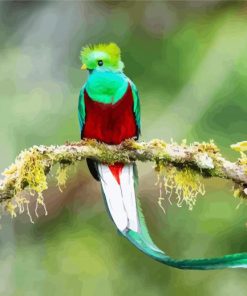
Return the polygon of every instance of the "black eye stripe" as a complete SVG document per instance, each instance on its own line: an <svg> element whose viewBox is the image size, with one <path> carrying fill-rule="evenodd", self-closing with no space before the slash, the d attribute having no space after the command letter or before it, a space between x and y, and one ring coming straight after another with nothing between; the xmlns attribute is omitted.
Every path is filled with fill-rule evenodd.
<svg viewBox="0 0 247 296"><path fill-rule="evenodd" d="M102 60L98 60L98 65L101 66L103 65L103 61Z"/></svg>

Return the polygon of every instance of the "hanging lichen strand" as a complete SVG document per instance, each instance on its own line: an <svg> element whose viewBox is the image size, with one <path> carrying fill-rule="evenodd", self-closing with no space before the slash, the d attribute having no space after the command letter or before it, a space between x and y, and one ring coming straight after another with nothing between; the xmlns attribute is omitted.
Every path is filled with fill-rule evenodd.
<svg viewBox="0 0 247 296"><path fill-rule="evenodd" d="M190 168L191 167L178 168L170 164L165 164L157 163L155 169L157 173L157 183L156 183L159 187L160 194L159 196L158 203L163 211L166 212L163 203L166 197L171 205L172 203L172 195L175 194L176 198L176 202L177 206L181 207L184 202L189 208L189 210L192 210L194 205L195 205L198 194L205 195L205 190L204 185L201 180L202 178L198 172Z"/></svg>
<svg viewBox="0 0 247 296"><path fill-rule="evenodd" d="M155 170L158 174L158 182L160 189L160 197L159 202L160 206L164 208L162 202L165 197L171 202L171 195L174 193L177 205L187 204L190 210L194 206L197 196L205 194L204 186L202 182L202 177L217 177L233 180L234 196L240 197L246 199L247 195L247 158L245 154L247 150L247 142L241 142L231 146L232 148L240 153L240 158L234 163L226 160L221 155L218 148L212 141L208 143L195 143L188 145L183 141L180 145L174 142L168 143L158 139L148 142L136 142L133 140L128 140L119 145L108 145L92 140L84 140L79 142L69 143L59 146L35 146L20 153L13 164L3 172L4 178L0 184L0 203L3 211L8 213L14 218L18 212L23 213L25 209L33 222L29 209L29 205L32 198L35 199L36 205L34 212L38 217L38 209L41 205L47 215L43 194L48 187L47 177L52 167L58 164L56 175L58 188L61 190L67 180L67 174L68 168L76 162L89 157L104 163L111 164L116 162L129 163L135 161L150 161L155 163Z"/></svg>

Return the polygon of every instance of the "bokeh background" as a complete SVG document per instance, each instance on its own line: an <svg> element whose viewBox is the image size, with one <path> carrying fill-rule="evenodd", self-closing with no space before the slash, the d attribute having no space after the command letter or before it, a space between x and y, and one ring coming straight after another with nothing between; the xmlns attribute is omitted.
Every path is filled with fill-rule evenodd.
<svg viewBox="0 0 247 296"><path fill-rule="evenodd" d="M199 1L154 1L75 2L71 1L8 1L0 3L0 165L1 171L12 162L20 151L35 144L62 144L66 141L78 140L80 136L77 114L77 103L79 91L87 76L80 68L79 52L83 44L114 41L121 47L126 74L138 85L142 107L142 140L149 140L156 137L179 142L185 138L190 142L214 139L226 157L234 160L238 155L229 149L229 144L246 139L247 86L247 2ZM45 199L49 216L44 216L43 210L39 208L40 218L35 220L35 224L31 224L27 215L22 215L13 220L5 215L1 218L0 245L0 295L32 296L45 295L171 295L246 295L246 270L196 271L182 271L170 268L151 260L118 235L105 210L98 184L92 180L83 161L72 170L68 185L61 193L56 186L55 178L51 175ZM152 164L138 164L140 179L139 195L151 234L157 244L175 258L209 257L247 250L246 206L242 205L236 210L239 201L233 198L229 182L216 179L205 180L207 194L199 198L192 212L187 207L177 208L175 198L172 205L166 204L166 215L157 204L159 194Z"/></svg>

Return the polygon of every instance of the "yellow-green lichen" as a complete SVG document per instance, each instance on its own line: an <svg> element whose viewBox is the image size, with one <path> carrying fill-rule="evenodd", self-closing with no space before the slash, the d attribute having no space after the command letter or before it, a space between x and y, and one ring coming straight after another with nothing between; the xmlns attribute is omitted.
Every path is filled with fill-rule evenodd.
<svg viewBox="0 0 247 296"><path fill-rule="evenodd" d="M247 154L246 156L247 148L247 141L241 141L243 142L239 142L235 144L232 144L230 147L234 150L240 153L240 158L238 159L238 163L243 166L244 166L244 170L247 175ZM245 195L246 197L246 194Z"/></svg>
<svg viewBox="0 0 247 296"><path fill-rule="evenodd" d="M242 184L239 184L235 183L232 189L233 191L233 195L235 198L239 198L243 200L247 200L247 195L246 193L247 189L246 185Z"/></svg>
<svg viewBox="0 0 247 296"><path fill-rule="evenodd" d="M156 139L154 139L150 141L150 146L154 147L155 148L159 148L163 149L166 148L167 145L166 142L162 141L164 140Z"/></svg>
<svg viewBox="0 0 247 296"><path fill-rule="evenodd" d="M43 193L48 187L47 180L47 174L50 169L55 163L59 162L59 166L56 173L57 183L59 189L65 186L68 176L68 167L75 162L72 156L66 153L62 153L56 156L46 151L45 153L40 149L33 147L28 150L24 150L17 158L14 164L4 171L5 181L9 184L10 192L10 197L7 196L6 201L1 202L3 211L9 214L12 218L16 216L18 209L20 214L26 211L29 216L32 223L33 221L29 208L32 198L35 198L35 204L34 211L37 217L39 216L38 211L39 206L42 206L46 216L47 214L46 205L45 205ZM23 194L24 189L31 197L27 198Z"/></svg>
<svg viewBox="0 0 247 296"><path fill-rule="evenodd" d="M5 209L7 213L9 213L12 218L16 217L16 211L17 205L11 201L8 201L5 206Z"/></svg>
<svg viewBox="0 0 247 296"><path fill-rule="evenodd" d="M210 154L215 154L219 153L219 149L216 144L215 144L213 140L212 141L211 139L209 143L205 142L199 143L195 142L194 145L196 145L199 152L206 152Z"/></svg>
<svg viewBox="0 0 247 296"><path fill-rule="evenodd" d="M6 212L10 214L12 218L16 216L16 209L19 208L19 212L22 213L26 206L26 209L32 221L28 206L30 201L23 197L18 194L25 188L33 197L36 193L36 207L35 211L37 216L37 207L41 204L45 208L43 197L43 191L48 188L46 175L45 170L48 164L46 162L44 157L35 148L31 148L31 149L23 151L16 160L3 174L9 181L13 183L14 198L10 201L6 201L5 208Z"/></svg>
<svg viewBox="0 0 247 296"><path fill-rule="evenodd" d="M17 179L16 177L15 187L16 193L21 192L26 186L30 192L35 192L40 193L47 189L47 182L45 172L45 166L43 158L37 150L33 148L29 150L23 151L18 158L14 164L8 169L4 171L3 175L11 177L15 172Z"/></svg>
<svg viewBox="0 0 247 296"><path fill-rule="evenodd" d="M56 173L57 185L60 191L62 192L62 187L64 187L67 181L68 177L68 171L69 167L68 165L64 165L60 164L58 168Z"/></svg>
<svg viewBox="0 0 247 296"><path fill-rule="evenodd" d="M122 145L124 148L132 150L132 149L137 150L142 150L144 148L142 143L140 143L136 141L133 139L129 139L125 140L123 143L122 141Z"/></svg>
<svg viewBox="0 0 247 296"><path fill-rule="evenodd" d="M241 141L243 142L239 142L235 144L232 144L230 147L234 150L238 152L246 152L247 150L247 141Z"/></svg>
<svg viewBox="0 0 247 296"><path fill-rule="evenodd" d="M247 165L247 154L246 156L247 148L247 141L241 141L243 142L239 142L235 144L232 144L230 147L235 151L239 152L240 154L239 163L243 165Z"/></svg>
<svg viewBox="0 0 247 296"><path fill-rule="evenodd" d="M163 211L164 207L162 203L164 201L163 192L164 190L166 197L171 204L171 199L173 194L176 194L177 204L179 207L182 206L182 203L186 203L191 211L195 204L198 194L205 195L205 189L200 177L199 173L189 167L185 167L181 169L176 167L172 165L168 165L161 163L157 163L155 170L157 171L158 177L157 185L159 185L160 190L160 194L158 202Z"/></svg>
<svg viewBox="0 0 247 296"><path fill-rule="evenodd" d="M17 215L17 209L19 210L19 214L21 214L26 210L31 222L33 223L33 220L29 210L29 205L30 201L25 197L19 195L21 194L18 194L10 200L3 202L2 207L4 211L5 212L11 216L11 218L15 218Z"/></svg>
<svg viewBox="0 0 247 296"><path fill-rule="evenodd" d="M244 152L240 151L240 158L238 159L238 163L243 166L246 166L245 171L247 175L247 156Z"/></svg>

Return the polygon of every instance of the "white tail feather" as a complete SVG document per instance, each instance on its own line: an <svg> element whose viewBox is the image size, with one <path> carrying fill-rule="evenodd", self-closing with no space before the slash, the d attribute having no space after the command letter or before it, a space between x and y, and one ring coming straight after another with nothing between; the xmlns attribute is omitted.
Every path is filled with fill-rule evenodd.
<svg viewBox="0 0 247 296"><path fill-rule="evenodd" d="M108 207L113 220L118 229L121 231L128 229L138 232L139 230L139 226L137 210L135 194L134 186L133 165L131 164L125 164L120 174L120 183L119 185L108 166L103 164L98 164L98 168L100 176L101 183L105 196Z"/></svg>
<svg viewBox="0 0 247 296"><path fill-rule="evenodd" d="M123 168L123 169L120 176L120 184L124 206L127 213L128 221L128 228L134 231L138 232L139 228L138 216L137 211L135 192L134 183L133 168L133 164L126 164Z"/></svg>

